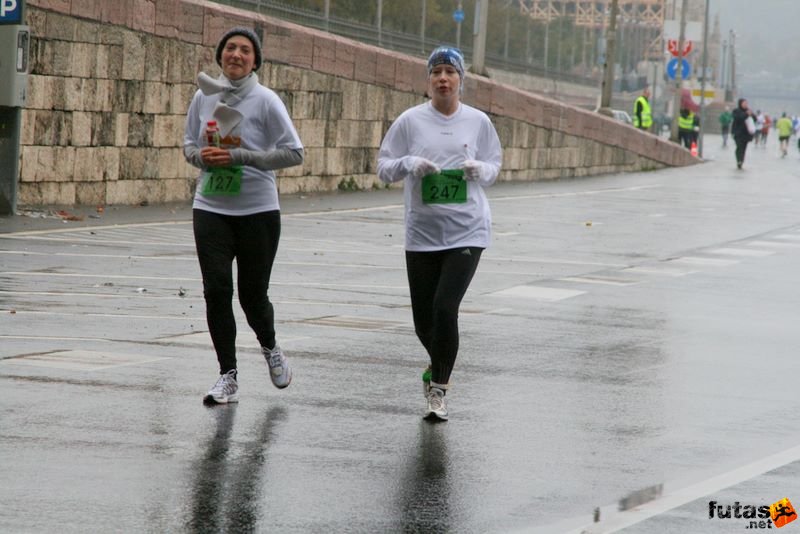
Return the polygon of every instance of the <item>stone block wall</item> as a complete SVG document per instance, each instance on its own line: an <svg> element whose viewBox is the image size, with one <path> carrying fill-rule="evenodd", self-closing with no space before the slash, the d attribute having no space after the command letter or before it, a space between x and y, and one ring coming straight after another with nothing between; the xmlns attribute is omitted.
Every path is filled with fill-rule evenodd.
<svg viewBox="0 0 800 534"><path fill-rule="evenodd" d="M307 151L304 165L279 172L279 188L282 193L382 187L375 174L377 152L384 133L402 111L425 100L425 65L420 60L253 13L199 0L28 0L26 18L33 35L27 105L23 112L21 157L18 200L21 205L155 203L190 200L198 172L184 161L181 148L185 114L196 87L196 74L202 70L215 76L219 71L213 56L218 36L234 25L252 26L263 35L264 63L259 73L262 82L282 96ZM505 151L501 180L535 180L685 165L696 162L685 149L612 120L470 74L465 81L465 102L489 113L495 123Z"/></svg>

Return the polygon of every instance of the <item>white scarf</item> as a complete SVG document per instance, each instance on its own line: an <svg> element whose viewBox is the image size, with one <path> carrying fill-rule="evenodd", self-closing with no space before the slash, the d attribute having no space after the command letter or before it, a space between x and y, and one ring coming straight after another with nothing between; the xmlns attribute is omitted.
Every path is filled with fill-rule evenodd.
<svg viewBox="0 0 800 534"><path fill-rule="evenodd" d="M199 88L206 96L223 93L212 114L213 118L217 121L222 138L226 136L243 120L243 114L232 107L236 105L259 83L256 74L251 72L247 77L233 81L221 74L216 80L203 72L199 72L197 80Z"/></svg>

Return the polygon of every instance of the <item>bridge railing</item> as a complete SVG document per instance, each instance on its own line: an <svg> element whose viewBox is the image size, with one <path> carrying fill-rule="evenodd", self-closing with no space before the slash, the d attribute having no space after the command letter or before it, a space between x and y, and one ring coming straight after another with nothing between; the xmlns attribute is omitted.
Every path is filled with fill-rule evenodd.
<svg viewBox="0 0 800 534"><path fill-rule="evenodd" d="M212 0L218 3L256 12L309 27L319 29L365 43L424 58L437 46L442 45L456 46L454 44L426 38L423 42L419 35L411 34L384 29L378 31L377 27L333 16L327 18L320 12L301 8L276 0ZM588 86L597 86L598 78L578 75L545 68L541 60L532 60L528 62L511 59L499 55L486 53L486 63L489 68L525 74ZM473 51L471 47L461 46L466 62L471 62Z"/></svg>

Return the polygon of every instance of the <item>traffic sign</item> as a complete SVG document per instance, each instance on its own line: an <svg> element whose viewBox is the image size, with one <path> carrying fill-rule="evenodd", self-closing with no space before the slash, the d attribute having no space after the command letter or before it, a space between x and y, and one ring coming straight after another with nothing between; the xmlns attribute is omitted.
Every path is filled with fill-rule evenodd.
<svg viewBox="0 0 800 534"><path fill-rule="evenodd" d="M699 105L703 99L703 91L699 88L695 88L690 90L690 95L692 99L695 103ZM708 87L705 90L705 99L706 103L713 102L716 97L716 93L714 88Z"/></svg>
<svg viewBox="0 0 800 534"><path fill-rule="evenodd" d="M673 58L668 62L666 70L667 70L667 74L670 79L676 79L677 70L678 64L678 58ZM681 78L686 79L690 76L691 72L691 68L689 63L687 59L682 59Z"/></svg>
<svg viewBox="0 0 800 534"><path fill-rule="evenodd" d="M453 13L453 17L454 21L458 23L462 23L464 21L465 15L463 9L457 8Z"/></svg>
<svg viewBox="0 0 800 534"><path fill-rule="evenodd" d="M700 41L702 40L703 28L701 22L686 22L684 29L684 40ZM680 35L680 22L677 20L665 20L663 26L663 35L664 39L679 39Z"/></svg>
<svg viewBox="0 0 800 534"><path fill-rule="evenodd" d="M20 24L22 17L22 0L0 0L0 24Z"/></svg>
<svg viewBox="0 0 800 534"><path fill-rule="evenodd" d="M674 39L669 39L667 42L667 46L668 50L672 55L677 57L679 54L679 41ZM691 40L685 40L682 55L683 57L687 56L692 49L693 45Z"/></svg>

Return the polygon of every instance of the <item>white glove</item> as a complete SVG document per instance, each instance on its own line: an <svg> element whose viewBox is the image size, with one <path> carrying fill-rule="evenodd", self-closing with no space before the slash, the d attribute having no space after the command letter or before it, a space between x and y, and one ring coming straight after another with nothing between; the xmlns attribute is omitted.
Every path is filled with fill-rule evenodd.
<svg viewBox="0 0 800 534"><path fill-rule="evenodd" d="M430 174L436 174L440 172L440 168L434 163L426 158L418 157L414 157L411 163L410 169L410 173L414 178L419 179Z"/></svg>
<svg viewBox="0 0 800 534"><path fill-rule="evenodd" d="M461 167L464 173L464 179L468 181L479 181L482 177L483 170L483 166L481 162L474 160L466 160Z"/></svg>

